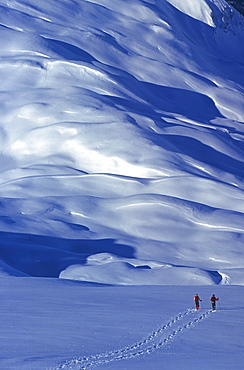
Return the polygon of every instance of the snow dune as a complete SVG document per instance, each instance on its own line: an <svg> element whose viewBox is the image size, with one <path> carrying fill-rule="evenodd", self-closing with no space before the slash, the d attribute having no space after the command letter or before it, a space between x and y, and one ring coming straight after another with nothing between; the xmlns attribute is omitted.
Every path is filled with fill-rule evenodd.
<svg viewBox="0 0 244 370"><path fill-rule="evenodd" d="M0 43L1 111L0 132L1 153L0 160L0 180L1 274L63 278L114 284L215 284L230 283L243 284L243 174L243 119L244 115L243 94L243 17L223 1L134 1L44 1L0 0Z"/></svg>

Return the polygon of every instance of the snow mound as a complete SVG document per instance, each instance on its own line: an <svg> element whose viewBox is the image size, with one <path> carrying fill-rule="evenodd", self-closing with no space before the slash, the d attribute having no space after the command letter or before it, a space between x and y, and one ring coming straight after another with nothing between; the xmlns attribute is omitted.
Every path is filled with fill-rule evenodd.
<svg viewBox="0 0 244 370"><path fill-rule="evenodd" d="M60 274L60 278L109 284L126 285L208 285L220 282L221 276L217 273L210 272L195 268L177 266L173 266L168 264L160 264L153 261L146 261L135 259L131 259L119 258L113 255L107 254L100 254L89 257L85 266L79 265L74 265L70 266Z"/></svg>

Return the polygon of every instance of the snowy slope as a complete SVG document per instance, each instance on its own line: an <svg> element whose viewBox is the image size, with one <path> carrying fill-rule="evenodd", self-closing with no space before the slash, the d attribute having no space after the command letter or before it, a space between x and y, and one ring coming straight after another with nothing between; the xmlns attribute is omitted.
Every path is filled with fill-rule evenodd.
<svg viewBox="0 0 244 370"><path fill-rule="evenodd" d="M125 370L192 370L243 369L243 286L244 282L243 221L244 202L243 197L243 123L244 119L243 88L243 17L223 0L40 0L0 0L0 257L1 326L0 335L0 370L90 370L96 369ZM209 298L214 293L220 297L215 314L211 312ZM202 299L199 312L194 311L193 297L197 291Z"/></svg>
<svg viewBox="0 0 244 370"><path fill-rule="evenodd" d="M222 0L214 1L118 1L100 0L92 1L0 0L1 102L0 140L1 144L0 207L1 246L0 253L2 274L69 278L106 283L133 284L212 284L226 283L243 284L243 173L243 60L243 17Z"/></svg>

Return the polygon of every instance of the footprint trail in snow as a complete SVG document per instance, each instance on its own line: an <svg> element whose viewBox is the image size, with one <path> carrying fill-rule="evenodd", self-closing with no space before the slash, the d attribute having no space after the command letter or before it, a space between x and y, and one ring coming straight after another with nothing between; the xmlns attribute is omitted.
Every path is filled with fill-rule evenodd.
<svg viewBox="0 0 244 370"><path fill-rule="evenodd" d="M140 356L148 355L166 345L175 338L179 334L183 333L184 331L193 327L198 323L209 316L212 310L206 310L198 312L192 309L184 312L180 313L154 332L150 333L147 337L129 346L116 350L84 357L69 360L52 370L89 370L98 366L113 362L113 361L126 360Z"/></svg>

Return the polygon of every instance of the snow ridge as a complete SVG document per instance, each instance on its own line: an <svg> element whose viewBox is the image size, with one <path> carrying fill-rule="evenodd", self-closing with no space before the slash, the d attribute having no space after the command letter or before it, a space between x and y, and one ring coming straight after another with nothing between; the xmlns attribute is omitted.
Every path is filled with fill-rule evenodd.
<svg viewBox="0 0 244 370"><path fill-rule="evenodd" d="M62 364L50 370L72 369L73 370L89 370L95 367L116 361L127 360L140 356L150 355L150 354L166 345L186 330L191 328L204 319L208 318L212 310L207 309L197 313L194 309L188 309L187 311L181 312L162 326L148 335L146 338L130 346L130 345L121 349L116 350L81 358L69 360ZM194 316L189 318L189 315L193 315Z"/></svg>

